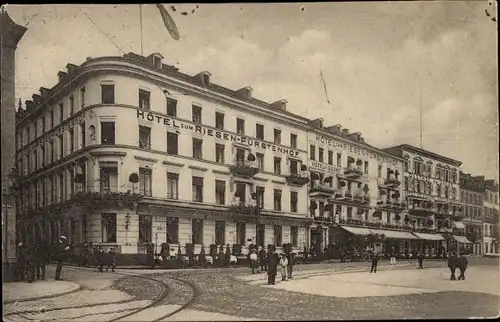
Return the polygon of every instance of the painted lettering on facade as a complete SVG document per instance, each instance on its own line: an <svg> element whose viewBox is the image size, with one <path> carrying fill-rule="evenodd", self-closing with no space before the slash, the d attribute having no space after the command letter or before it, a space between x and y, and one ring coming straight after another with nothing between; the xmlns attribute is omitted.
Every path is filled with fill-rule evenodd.
<svg viewBox="0 0 500 322"><path fill-rule="evenodd" d="M412 173L409 173L409 178L411 179L418 180L431 183L444 187L455 187L458 185L455 183L450 182L446 181L443 181L438 179L427 177L425 176Z"/></svg>
<svg viewBox="0 0 500 322"><path fill-rule="evenodd" d="M317 142L332 148L338 148L336 149L347 151L353 155L357 156L368 157L371 159L377 160L379 162L388 163L394 166L398 166L401 161L396 160L376 153L369 150L338 141L331 138L316 134L316 142Z"/></svg>
<svg viewBox="0 0 500 322"><path fill-rule="evenodd" d="M71 120L48 132L43 136L38 139L33 145L39 146L40 145L44 145L49 142L56 136L60 135L64 132L68 131L75 127L76 125L81 123L85 121L85 117L86 117L85 113L82 113L82 114L77 117L76 117Z"/></svg>
<svg viewBox="0 0 500 322"><path fill-rule="evenodd" d="M309 162L309 169L313 171L319 171L326 172L332 174L339 174L341 173L341 169L338 167L332 165L326 164L316 161L313 161Z"/></svg>
<svg viewBox="0 0 500 322"><path fill-rule="evenodd" d="M151 113L146 113L138 109L137 114L137 118L153 122L177 129L184 129L192 131L196 133L230 141L250 146L254 146L260 149L265 149L284 154L296 157L299 157L299 151L279 146L261 141L248 137L229 133L219 130L209 128L199 125L195 125L183 122Z"/></svg>

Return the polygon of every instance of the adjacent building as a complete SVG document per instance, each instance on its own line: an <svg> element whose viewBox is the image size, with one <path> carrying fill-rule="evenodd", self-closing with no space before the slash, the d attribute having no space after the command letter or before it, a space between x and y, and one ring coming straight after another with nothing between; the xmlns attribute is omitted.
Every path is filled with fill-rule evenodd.
<svg viewBox="0 0 500 322"><path fill-rule="evenodd" d="M214 84L208 71L192 76L181 73L177 68L164 64L160 53L145 57L130 53L120 57L89 58L80 66L68 64L66 70L58 73L58 83L51 89L41 88L17 115L17 161L19 174L23 177L20 198L22 205L20 211L25 229L24 236L43 236L52 240L60 234L66 235L73 244L89 242L115 248L123 254L144 253L149 243L168 243L173 248L193 244L197 254L203 244L207 251L209 245L239 245L244 249L250 244L282 246L285 242L301 248L306 244L309 227L307 162L308 146L307 136L308 120L287 111L285 99L270 104L254 98L250 87L233 90Z"/></svg>
<svg viewBox="0 0 500 322"><path fill-rule="evenodd" d="M407 144L388 148L384 150L404 159L404 188L406 192L409 215L409 221L415 229L428 234L416 233L420 238L428 240L424 247L440 252L455 248L466 247L471 243L465 235L465 226L463 222L463 207L460 200L459 185L459 169L462 162L445 157ZM437 233L444 233L446 238L443 239L442 235Z"/></svg>
<svg viewBox="0 0 500 322"><path fill-rule="evenodd" d="M483 182L484 182L484 176L473 176L460 172L460 199L463 204L464 217L463 222L466 228L466 237L473 243L471 251L473 255L483 255L483 224L484 216L483 209L485 190Z"/></svg>
<svg viewBox="0 0 500 322"><path fill-rule="evenodd" d="M499 187L493 178L489 180L484 180L484 209L483 232L484 254L486 256L499 256L499 246L498 242L499 234Z"/></svg>

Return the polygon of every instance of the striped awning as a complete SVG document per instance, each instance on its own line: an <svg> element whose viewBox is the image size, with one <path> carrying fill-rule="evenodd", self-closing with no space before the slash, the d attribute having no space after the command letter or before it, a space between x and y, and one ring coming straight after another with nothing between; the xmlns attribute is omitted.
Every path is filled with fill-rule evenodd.
<svg viewBox="0 0 500 322"><path fill-rule="evenodd" d="M345 226L339 226L349 232L355 235L368 236L366 235L372 234L385 235L386 238L391 239L404 239L404 240L408 239L415 240L419 238L409 232L401 231L388 230L357 227Z"/></svg>
<svg viewBox="0 0 500 322"><path fill-rule="evenodd" d="M434 241L438 241L445 240L445 238L440 234L419 233L414 232L413 233L414 235L421 239Z"/></svg>
<svg viewBox="0 0 500 322"><path fill-rule="evenodd" d="M465 229L465 226L463 222L458 221L454 221L453 224L454 227L458 229Z"/></svg>
<svg viewBox="0 0 500 322"><path fill-rule="evenodd" d="M453 235L453 237L457 242L467 244L471 244L473 243L469 241L465 236Z"/></svg>

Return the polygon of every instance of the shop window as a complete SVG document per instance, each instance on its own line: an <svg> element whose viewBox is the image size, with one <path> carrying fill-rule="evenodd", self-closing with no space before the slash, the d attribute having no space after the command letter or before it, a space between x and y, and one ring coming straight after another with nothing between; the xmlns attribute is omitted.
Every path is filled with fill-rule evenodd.
<svg viewBox="0 0 500 322"><path fill-rule="evenodd" d="M298 227L296 226L291 226L291 242L293 247L297 247L299 246L298 241Z"/></svg>
<svg viewBox="0 0 500 322"><path fill-rule="evenodd" d="M167 217L167 243L171 244L175 244L179 243L179 218L177 217Z"/></svg>

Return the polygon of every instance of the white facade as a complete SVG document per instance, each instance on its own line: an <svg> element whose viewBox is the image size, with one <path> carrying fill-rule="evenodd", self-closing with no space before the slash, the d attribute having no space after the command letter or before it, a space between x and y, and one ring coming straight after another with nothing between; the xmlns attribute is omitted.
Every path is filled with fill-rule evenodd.
<svg viewBox="0 0 500 322"><path fill-rule="evenodd" d="M486 189L484 197L484 210L483 233L483 239L484 255L489 256L499 256L498 247L498 242L497 238L498 234L498 225L499 199L498 192L491 189Z"/></svg>

